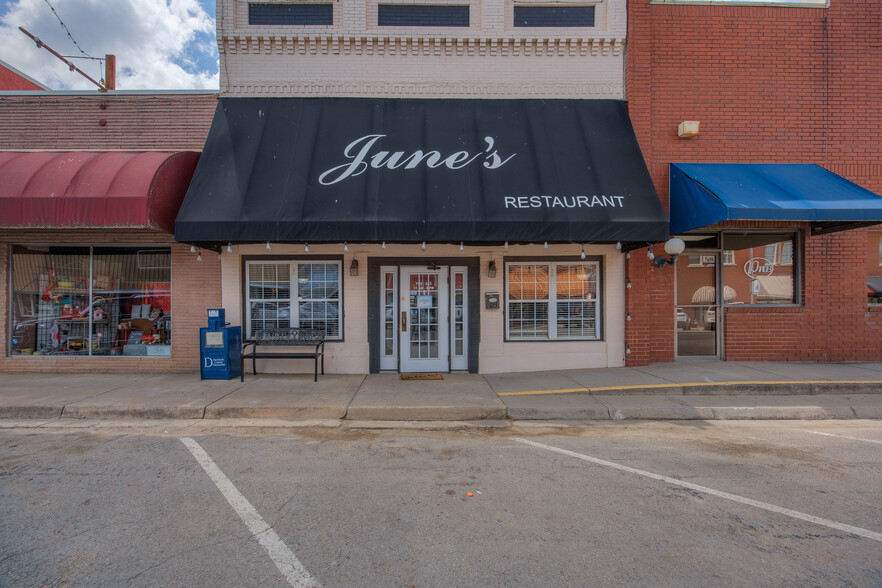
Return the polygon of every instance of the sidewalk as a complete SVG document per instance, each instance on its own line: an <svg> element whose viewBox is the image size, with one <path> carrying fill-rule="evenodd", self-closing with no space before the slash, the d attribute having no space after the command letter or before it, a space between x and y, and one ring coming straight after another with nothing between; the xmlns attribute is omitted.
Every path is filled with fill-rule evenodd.
<svg viewBox="0 0 882 588"><path fill-rule="evenodd" d="M882 419L882 363L812 364L801 363L695 361L660 364L637 368L612 368L486 375L445 373L442 380L401 380L397 374L326 375L313 382L312 375L247 375L244 381L200 380L197 373L169 374L0 374L0 419L273 419L359 421L375 426L402 421L487 421L534 420L571 421L641 419L664 420L781 419Z"/></svg>

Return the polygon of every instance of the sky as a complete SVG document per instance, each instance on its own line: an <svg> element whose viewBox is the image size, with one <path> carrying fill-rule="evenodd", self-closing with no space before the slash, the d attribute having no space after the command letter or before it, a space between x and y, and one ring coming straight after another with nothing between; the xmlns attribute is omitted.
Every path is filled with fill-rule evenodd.
<svg viewBox="0 0 882 588"><path fill-rule="evenodd" d="M87 55L103 58L105 54L115 54L117 61L116 88L120 90L218 89L218 54L215 30L215 0L0 0L0 59L53 90L90 90L96 87L67 66L18 30L20 25L64 56L83 56L59 22L59 17L67 27L71 36ZM73 63L96 80L103 78L103 69L98 61L75 59Z"/></svg>

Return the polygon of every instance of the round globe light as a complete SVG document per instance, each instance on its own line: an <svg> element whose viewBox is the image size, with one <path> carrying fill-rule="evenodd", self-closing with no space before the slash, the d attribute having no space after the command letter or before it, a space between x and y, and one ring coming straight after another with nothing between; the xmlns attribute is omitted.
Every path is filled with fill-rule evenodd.
<svg viewBox="0 0 882 588"><path fill-rule="evenodd" d="M664 246L664 250L668 255L675 256L682 254L686 247L685 242L681 239L677 237L673 237L666 242Z"/></svg>

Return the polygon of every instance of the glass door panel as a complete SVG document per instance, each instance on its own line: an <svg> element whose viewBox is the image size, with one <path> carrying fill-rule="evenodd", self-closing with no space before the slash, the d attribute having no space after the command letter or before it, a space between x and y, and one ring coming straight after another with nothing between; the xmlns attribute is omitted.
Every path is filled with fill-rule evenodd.
<svg viewBox="0 0 882 588"><path fill-rule="evenodd" d="M449 371L449 341L447 269L409 268L402 268L402 286L401 307L406 310L402 313L401 338L401 372Z"/></svg>
<svg viewBox="0 0 882 588"><path fill-rule="evenodd" d="M719 311L716 288L718 276L718 253L681 255L678 259L676 266L676 311L677 357L718 357L718 341L717 330Z"/></svg>

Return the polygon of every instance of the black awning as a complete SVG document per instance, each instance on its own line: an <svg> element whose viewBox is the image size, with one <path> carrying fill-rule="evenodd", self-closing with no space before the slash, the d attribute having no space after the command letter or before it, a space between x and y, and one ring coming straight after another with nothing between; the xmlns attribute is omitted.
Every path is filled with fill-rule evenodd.
<svg viewBox="0 0 882 588"><path fill-rule="evenodd" d="M258 242L420 242L570 242L661 241L668 237L668 223L637 144L624 102L609 100L538 100L221 98L203 153L174 228L177 241L196 243Z"/></svg>

